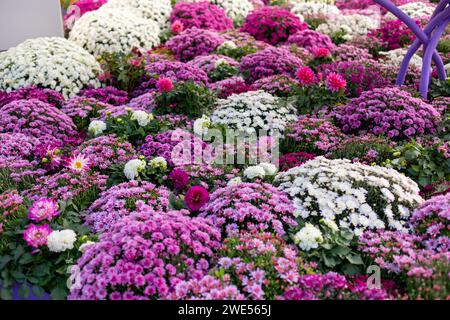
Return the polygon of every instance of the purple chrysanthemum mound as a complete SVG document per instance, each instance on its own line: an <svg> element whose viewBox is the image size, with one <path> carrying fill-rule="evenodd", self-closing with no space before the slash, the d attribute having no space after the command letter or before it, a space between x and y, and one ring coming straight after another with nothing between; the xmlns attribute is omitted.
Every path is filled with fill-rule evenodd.
<svg viewBox="0 0 450 320"><path fill-rule="evenodd" d="M194 28L207 29L218 31L225 31L233 28L233 21L228 17L223 9L207 1L200 2L178 2L173 8L170 18L170 22L173 23L177 21L182 23L184 29Z"/></svg>
<svg viewBox="0 0 450 320"><path fill-rule="evenodd" d="M179 61L157 60L148 64L145 69L147 74L143 78L139 86L134 90L133 96L137 97L147 93L154 92L157 90L157 80L161 77L170 79L173 83L182 82L190 80L198 84L207 84L209 80L207 74L202 70L196 66L189 63L184 63Z"/></svg>
<svg viewBox="0 0 450 320"><path fill-rule="evenodd" d="M38 139L19 133L0 133L0 158L16 158L20 159L27 158L33 158L35 146L39 143Z"/></svg>
<svg viewBox="0 0 450 320"><path fill-rule="evenodd" d="M55 107L51 105L36 99L29 100L16 100L4 106L0 109L0 132L20 133L46 140L52 140L56 139L62 141L66 141L75 134L76 127L70 117Z"/></svg>
<svg viewBox="0 0 450 320"><path fill-rule="evenodd" d="M307 24L301 22L300 18L293 14L289 11L280 7L274 6L269 7L264 7L251 12L247 17L241 31L247 32L252 35L255 39L267 42L268 43L274 45L284 42L292 35L300 31L308 28Z"/></svg>
<svg viewBox="0 0 450 320"><path fill-rule="evenodd" d="M442 252L448 252L450 248L450 192L449 194L436 196L428 200L419 208L414 212L410 220L411 225L416 234L422 235L426 246L428 249Z"/></svg>
<svg viewBox="0 0 450 320"><path fill-rule="evenodd" d="M221 227L223 232L229 236L231 236L241 231L272 232L279 236L284 236L289 228L297 225L293 214L294 210L292 203L289 199L286 194L278 190L270 184L264 183L241 183L232 185L217 190L211 195L210 200L203 208L201 212L201 216L210 218L217 226Z"/></svg>
<svg viewBox="0 0 450 320"><path fill-rule="evenodd" d="M64 102L64 97L58 92L54 90L50 89L41 88L34 86L29 86L24 88L23 88L7 93L0 94L0 108L7 104L17 100L25 100L36 99L49 104L55 107L60 107Z"/></svg>
<svg viewBox="0 0 450 320"><path fill-rule="evenodd" d="M316 48L326 48L331 51L336 47L329 36L321 33L314 30L306 29L293 34L288 38L287 43L296 45L300 47L305 48L311 51Z"/></svg>
<svg viewBox="0 0 450 320"><path fill-rule="evenodd" d="M204 150L208 145L201 139L189 132L181 129L177 129L175 130L171 130L152 136L150 135L146 137L145 142L138 149L138 153L150 160L156 157L163 157L172 166L180 166L194 163L196 156L201 156L198 151ZM184 151L190 150L191 154Z"/></svg>
<svg viewBox="0 0 450 320"><path fill-rule="evenodd" d="M288 96L292 93L294 88L296 84L296 80L286 75L275 75L263 78L262 78L253 83L252 88L255 90L262 90L276 96Z"/></svg>
<svg viewBox="0 0 450 320"><path fill-rule="evenodd" d="M387 135L389 138L399 140L412 138L417 135L428 134L433 134L440 122L440 115L432 106L417 98L412 97L411 94L398 88L388 88L376 89L362 93L360 97L352 99L347 105L339 106L335 109L337 123L341 126L344 132L348 133L363 134L370 133L376 135Z"/></svg>
<svg viewBox="0 0 450 320"><path fill-rule="evenodd" d="M87 224L91 226L92 230L97 233L102 233L110 231L116 222L129 214L136 209L137 201L141 201L147 205L151 206L154 210L161 211L167 211L169 206L169 191L163 187L158 188L152 183L145 181L140 182L136 181L131 181L114 186L101 194L97 200L89 207L85 220Z"/></svg>
<svg viewBox="0 0 450 320"><path fill-rule="evenodd" d="M166 47L170 49L174 53L177 60L184 61L188 61L198 56L210 54L212 52L225 41L224 38L214 31L206 30L196 28L192 28L182 32L182 33L173 37L166 43Z"/></svg>
<svg viewBox="0 0 450 320"><path fill-rule="evenodd" d="M81 91L80 96L89 98L93 98L101 102L116 106L125 104L129 98L127 92L109 86L102 88L91 88L85 89Z"/></svg>
<svg viewBox="0 0 450 320"><path fill-rule="evenodd" d="M85 251L77 263L79 270L80 285L72 287L69 299L92 300L108 299L113 300L135 300L164 299L169 297L173 292L175 287L180 281L199 280L209 272L211 260L215 250L220 247L220 231L204 218L190 218L187 211L174 211L166 212L154 211L149 207L145 206L137 211L125 217L115 224L111 231L100 236L99 242L86 247Z"/></svg>
<svg viewBox="0 0 450 320"><path fill-rule="evenodd" d="M295 78L295 74L298 68L303 64L301 59L295 56L285 49L270 47L264 50L245 56L241 61L240 70L245 76L248 82L254 82L259 79L270 76L282 74Z"/></svg>
<svg viewBox="0 0 450 320"><path fill-rule="evenodd" d="M227 63L229 65L234 67L238 67L239 63L235 60L229 57L222 55L218 55L212 54L210 55L198 56L189 63L199 68L208 74L216 69L216 65L215 65L217 61L223 61Z"/></svg>
<svg viewBox="0 0 450 320"><path fill-rule="evenodd" d="M78 147L77 152L86 156L89 160L89 165L91 169L104 170L113 165L126 162L135 158L136 155L133 146L127 141L121 141L114 135L108 135L104 136L101 136L87 141Z"/></svg>
<svg viewBox="0 0 450 320"><path fill-rule="evenodd" d="M88 124L90 118L98 117L100 111L106 109L111 108L112 105L102 102L94 98L85 97L81 96L76 96L66 101L61 109L65 114L72 118L75 123L79 123L84 122Z"/></svg>

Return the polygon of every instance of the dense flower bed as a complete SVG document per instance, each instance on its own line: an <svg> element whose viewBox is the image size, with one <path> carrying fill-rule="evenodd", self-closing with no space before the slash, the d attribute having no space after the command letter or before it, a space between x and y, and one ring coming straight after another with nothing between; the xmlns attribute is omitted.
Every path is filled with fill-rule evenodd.
<svg viewBox="0 0 450 320"><path fill-rule="evenodd" d="M66 38L35 38L0 54L0 299L30 298L29 292L38 298L85 300L232 300L359 300L450 299L450 215L450 81L438 81L437 70L432 71L428 99L421 99L418 91L423 49L413 56L402 88L395 85L399 65L415 36L405 25L369 0L188 0L66 0ZM436 7L436 1L392 0L423 27ZM450 32L446 29L436 49L446 65L450 62Z"/></svg>

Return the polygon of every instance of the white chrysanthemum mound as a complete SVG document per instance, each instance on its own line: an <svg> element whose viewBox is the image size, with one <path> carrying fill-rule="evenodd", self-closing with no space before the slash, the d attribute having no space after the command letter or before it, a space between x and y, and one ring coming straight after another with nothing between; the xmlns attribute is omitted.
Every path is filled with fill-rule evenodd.
<svg viewBox="0 0 450 320"><path fill-rule="evenodd" d="M82 16L75 24L70 33L69 39L83 47L96 56L99 56L105 53L113 53L117 52L124 53L129 53L133 48L137 48L145 52L160 44L159 36L160 30L156 22L143 18L136 13L136 10L130 9L125 10L120 8L114 9L108 9L102 8L96 11L89 12Z"/></svg>
<svg viewBox="0 0 450 320"><path fill-rule="evenodd" d="M227 16L233 20L236 24L240 24L244 21L246 17L254 8L252 2L248 0L211 0L210 2L224 9Z"/></svg>
<svg viewBox="0 0 450 320"><path fill-rule="evenodd" d="M382 55L383 61L384 63L389 66L395 67L399 67L401 64L407 52L407 49L400 48L398 49L392 50L385 52L380 52L381 57ZM419 55L415 54L414 54L410 62L410 66L411 65L417 69L421 69L422 65L422 59Z"/></svg>
<svg viewBox="0 0 450 320"><path fill-rule="evenodd" d="M282 104L280 99L271 95L263 91L250 91L240 94L234 94L226 99L218 99L217 108L211 116L212 123L222 125L229 128L248 133L251 133L260 130L284 132L286 123L296 119L296 110L291 106Z"/></svg>
<svg viewBox="0 0 450 320"><path fill-rule="evenodd" d="M79 93L80 89L89 86L98 87L100 84L97 78L101 71L101 67L94 57L85 50L67 39L54 37L56 38L39 38L27 40L18 46L0 54L0 90L4 90L8 92L31 85L53 89L63 94L66 99L74 96Z"/></svg>
<svg viewBox="0 0 450 320"><path fill-rule="evenodd" d="M295 5L291 10L292 13L302 18L313 17L330 17L335 16L340 14L340 10L334 5L324 3L308 2L300 2Z"/></svg>
<svg viewBox="0 0 450 320"><path fill-rule="evenodd" d="M324 23L320 24L316 30L317 31L330 36L331 38L337 34L343 34L342 38L347 41L352 39L356 36L366 35L370 30L375 29L379 27L379 23L377 20L365 15L355 14L348 15L338 15L331 18Z"/></svg>
<svg viewBox="0 0 450 320"><path fill-rule="evenodd" d="M432 15L435 9L434 5L430 3L420 2L409 2L409 3L399 6L399 10L400 9L406 14L412 18L415 19L426 17L428 17ZM387 20L395 20L399 19L397 18L390 12L386 14L384 18Z"/></svg>
<svg viewBox="0 0 450 320"><path fill-rule="evenodd" d="M101 9L119 9L124 10L133 9L140 14L143 18L151 20L157 23L160 29L164 29L168 27L168 22L170 14L172 10L171 1L169 0L109 0Z"/></svg>
<svg viewBox="0 0 450 320"><path fill-rule="evenodd" d="M289 3L293 4L302 3L314 3L329 4L333 5L335 4L335 0L289 0Z"/></svg>
<svg viewBox="0 0 450 320"><path fill-rule="evenodd" d="M295 214L316 225L322 217L336 222L339 226L350 228L358 235L367 229L379 229L386 228L394 230L402 230L406 229L405 223L415 208L423 201L419 194L419 189L416 183L402 174L392 169L376 166L369 166L357 163L352 163L348 160L330 160L323 157L319 157L300 166L278 174L275 179L275 184L292 198L296 209Z"/></svg>

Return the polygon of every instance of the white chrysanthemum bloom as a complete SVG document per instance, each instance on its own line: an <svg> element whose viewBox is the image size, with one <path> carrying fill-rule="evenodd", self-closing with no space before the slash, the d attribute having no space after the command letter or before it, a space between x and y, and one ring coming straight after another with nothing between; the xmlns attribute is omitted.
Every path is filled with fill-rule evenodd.
<svg viewBox="0 0 450 320"><path fill-rule="evenodd" d="M291 10L292 13L300 17L301 19L307 17L314 17L318 16L325 17L329 17L336 16L340 14L340 10L334 5L323 3L310 2L302 3L302 2L296 4Z"/></svg>
<svg viewBox="0 0 450 320"><path fill-rule="evenodd" d="M202 117L194 121L193 128L195 134L200 135L206 134L211 126L211 121L209 117L205 115L202 116Z"/></svg>
<svg viewBox="0 0 450 320"><path fill-rule="evenodd" d="M450 63L446 65L445 64L445 68L448 76L450 73ZM449 77L446 78L449 79Z"/></svg>
<svg viewBox="0 0 450 320"><path fill-rule="evenodd" d="M405 4L398 7L400 9L406 14L413 19L417 19L431 16L436 8L434 4L423 2L418 2L420 1L416 2L410 2ZM387 20L397 20L398 18L393 15L393 14L389 12L383 17Z"/></svg>
<svg viewBox="0 0 450 320"><path fill-rule="evenodd" d="M323 237L321 231L313 225L309 223L305 223L305 227L303 227L300 231L294 235L293 240L302 250L307 251L318 248L319 244L323 242Z"/></svg>
<svg viewBox="0 0 450 320"><path fill-rule="evenodd" d="M239 177L235 177L231 179L230 180L227 184L227 186L231 186L236 185L242 183L242 179Z"/></svg>
<svg viewBox="0 0 450 320"><path fill-rule="evenodd" d="M134 9L140 15L144 18L153 21L158 24L159 28L162 30L168 28L169 24L169 18L172 10L171 1L169 0L110 0L102 6L102 9L114 9L127 10Z"/></svg>
<svg viewBox="0 0 450 320"><path fill-rule="evenodd" d="M87 248L88 247L96 243L92 241L88 241L84 243L79 247L79 251L83 253Z"/></svg>
<svg viewBox="0 0 450 320"><path fill-rule="evenodd" d="M271 176L275 175L278 171L277 167L274 164L270 163L260 163L259 166L263 168L265 172L266 175Z"/></svg>
<svg viewBox="0 0 450 320"><path fill-rule="evenodd" d="M105 53L129 53L134 48L144 51L150 50L160 44L159 36L161 31L156 22L141 17L132 9L106 9L102 8L96 11L89 12L82 16L75 24L70 33L69 39L81 46L96 56L100 56Z"/></svg>
<svg viewBox="0 0 450 320"><path fill-rule="evenodd" d="M233 41L229 40L224 42L218 47L219 51L221 49L236 49L237 47L237 46Z"/></svg>
<svg viewBox="0 0 450 320"><path fill-rule="evenodd" d="M335 0L289 0L289 3L293 4L304 3L315 3L326 4L333 5L335 4Z"/></svg>
<svg viewBox="0 0 450 320"><path fill-rule="evenodd" d="M220 58L216 60L214 65L215 67L216 68L223 64L225 64L225 65L229 63L224 59L222 58Z"/></svg>
<svg viewBox="0 0 450 320"><path fill-rule="evenodd" d="M144 170L146 166L146 162L144 160L138 159L134 159L127 162L124 168L124 174L128 180L134 180L138 177L140 172Z"/></svg>
<svg viewBox="0 0 450 320"><path fill-rule="evenodd" d="M72 230L68 229L66 230L58 231L54 231L48 236L47 241L47 245L50 251L58 253L73 249L74 248L74 244L76 240L76 233Z"/></svg>
<svg viewBox="0 0 450 320"><path fill-rule="evenodd" d="M135 120L138 122L139 126L143 127L147 126L150 122L150 121L154 119L153 114L140 110L136 110L132 112L131 120Z"/></svg>
<svg viewBox="0 0 450 320"><path fill-rule="evenodd" d="M258 130L283 132L287 123L296 119L296 109L290 105L281 105L282 100L266 92L261 91L251 91L240 94L234 94L226 99L219 99L217 103L217 107L211 116L211 120L213 124L223 125L231 129L235 129L242 132L251 134Z"/></svg>
<svg viewBox="0 0 450 320"><path fill-rule="evenodd" d="M400 48L398 49L392 50L385 52L380 52L381 57L382 55L383 61L384 63L389 66L398 68L401 64L407 51L407 49ZM422 59L419 55L415 54L414 54L410 62L410 65L416 67L414 68L421 69L422 67Z"/></svg>
<svg viewBox="0 0 450 320"><path fill-rule="evenodd" d="M100 120L94 120L89 124L88 131L88 132L95 136L101 135L107 128L107 126L105 122Z"/></svg>
<svg viewBox="0 0 450 320"><path fill-rule="evenodd" d="M328 218L324 218L323 221L324 225L326 226L333 231L337 232L338 230L339 232L339 229L338 225L335 223L336 222Z"/></svg>
<svg viewBox="0 0 450 320"><path fill-rule="evenodd" d="M418 186L414 181L393 169L377 166L370 166L341 159L331 160L322 157L318 157L300 166L278 174L274 182L279 189L287 193L293 200L296 215L311 223L319 223L322 218L335 221L339 227L346 227L358 234L367 229L385 229L406 231L405 223L408 219L411 212L421 204L423 200L420 196Z"/></svg>
<svg viewBox="0 0 450 320"><path fill-rule="evenodd" d="M252 180L258 178L263 178L266 176L266 172L262 166L257 165L255 166L251 166L245 169L243 175L244 173L244 177L245 177Z"/></svg>
<svg viewBox="0 0 450 320"><path fill-rule="evenodd" d="M164 170L167 169L167 161L162 157L156 157L151 160L150 160L149 164L151 168L157 169L159 168Z"/></svg>
<svg viewBox="0 0 450 320"><path fill-rule="evenodd" d="M211 0L210 2L224 9L227 16L233 20L235 24L240 25L244 21L246 17L254 8L252 2L248 0Z"/></svg>
<svg viewBox="0 0 450 320"><path fill-rule="evenodd" d="M379 27L379 20L375 19L371 17L359 14L352 14L348 15L339 15L332 17L325 22L319 25L316 30L317 31L327 35L332 36L340 33L344 33L343 39L348 41L352 39L356 36L362 36L367 34L371 30L375 29Z"/></svg>
<svg viewBox="0 0 450 320"><path fill-rule="evenodd" d="M0 89L8 92L32 85L55 90L59 92L66 98L70 98L78 94L84 87L99 87L100 83L97 76L102 72L100 65L93 56L85 50L74 43L63 38L53 37L55 38L42 38L30 39L15 47L0 53Z"/></svg>

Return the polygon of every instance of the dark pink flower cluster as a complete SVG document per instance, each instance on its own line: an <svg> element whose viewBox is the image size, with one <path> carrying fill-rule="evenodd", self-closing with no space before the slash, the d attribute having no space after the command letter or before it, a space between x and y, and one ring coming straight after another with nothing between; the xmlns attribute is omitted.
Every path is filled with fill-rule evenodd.
<svg viewBox="0 0 450 320"><path fill-rule="evenodd" d="M408 139L421 134L434 134L440 121L440 115L432 106L417 98L412 97L411 94L396 87L392 88L379 88L362 93L360 97L352 99L348 104L335 108L336 120L345 133L350 133L361 134L370 133L376 135L386 135L390 138L395 140Z"/></svg>
<svg viewBox="0 0 450 320"><path fill-rule="evenodd" d="M217 92L219 98L224 99L228 97L233 94L238 94L253 90L253 87L245 82L245 80L240 77L232 77L227 79L226 79L210 84L209 88Z"/></svg>
<svg viewBox="0 0 450 320"><path fill-rule="evenodd" d="M91 169L104 170L113 165L126 162L135 158L136 155L133 146L127 141L121 141L114 135L105 135L107 136L102 136L89 140L85 142L77 148L76 153L83 155L89 159L90 167Z"/></svg>
<svg viewBox="0 0 450 320"><path fill-rule="evenodd" d="M293 214L294 210L293 206L287 195L280 191L270 184L262 183L241 183L232 185L217 190L211 195L211 199L201 211L201 216L210 218L217 226L221 227L223 232L230 236L242 231L272 232L280 236L285 235L288 229L297 225Z"/></svg>
<svg viewBox="0 0 450 320"><path fill-rule="evenodd" d="M302 152L295 152L293 153L289 153L281 156L279 160L279 163L280 171L286 171L292 168L300 166L304 163L315 158L317 156L315 155L310 153Z"/></svg>
<svg viewBox="0 0 450 320"><path fill-rule="evenodd" d="M287 41L288 44L294 44L300 47L308 49L312 53L314 53L314 49L321 48L325 48L331 51L336 47L329 36L316 31L315 30L305 29L294 34L290 35Z"/></svg>
<svg viewBox="0 0 450 320"><path fill-rule="evenodd" d="M294 90L297 83L294 79L286 75L275 75L273 76L266 77L258 80L252 84L253 90L262 90L276 96L286 97L292 94Z"/></svg>
<svg viewBox="0 0 450 320"><path fill-rule="evenodd" d="M233 28L233 22L225 13L223 9L207 1L200 2L179 2L174 6L169 20L172 24L176 23L181 24L184 30L195 27L195 28L206 29L217 31L224 31Z"/></svg>
<svg viewBox="0 0 450 320"><path fill-rule="evenodd" d="M369 37L373 37L377 38L381 40L383 44L383 51L388 51L401 48L404 48L408 46L414 41L415 37L414 33L409 28L403 21L399 20L388 20L383 22L379 28L369 32ZM416 24L420 26L421 24L420 20L415 20Z"/></svg>
<svg viewBox="0 0 450 320"><path fill-rule="evenodd" d="M138 200L158 211L166 211L169 206L169 191L163 187L158 188L152 183L145 181L139 182L135 180L117 185L100 194L99 198L88 208L85 220L87 224L91 226L92 230L97 233L102 233L110 231L118 220L128 215L136 209Z"/></svg>
<svg viewBox="0 0 450 320"><path fill-rule="evenodd" d="M109 87L97 88L92 88L84 89L80 92L80 96L89 98L93 98L101 102L116 106L125 104L129 99L127 91L120 90L113 87L107 86Z"/></svg>
<svg viewBox="0 0 450 320"><path fill-rule="evenodd" d="M16 100L4 106L0 109L0 132L20 133L39 138L42 140L55 140L66 141L76 133L76 128L70 117L55 107L39 100L32 99L30 100Z"/></svg>
<svg viewBox="0 0 450 320"><path fill-rule="evenodd" d="M264 7L251 12L247 17L241 30L250 34L258 40L264 41L270 44L275 45L286 41L289 37L297 32L308 28L307 24L301 22L300 18L293 14L287 10L277 6L273 6L269 7Z"/></svg>
<svg viewBox="0 0 450 320"><path fill-rule="evenodd" d="M174 54L177 60L184 61L188 61L198 56L210 54L225 41L219 34L213 31L195 28L191 28L173 37L165 44Z"/></svg>
<svg viewBox="0 0 450 320"><path fill-rule="evenodd" d="M209 272L211 259L215 251L220 245L220 231L203 218L190 218L187 211L171 211L167 212L155 211L145 205L116 223L110 232L101 235L98 243L88 246L76 265L81 271L79 276L80 284L72 287L69 299L98 300L102 299L121 300L137 300L160 299L168 298L173 294L178 283L192 279L199 280Z"/></svg>
<svg viewBox="0 0 450 320"><path fill-rule="evenodd" d="M286 75L294 78L297 69L303 65L301 59L292 54L287 49L270 47L261 51L245 56L241 61L240 69L246 78L247 81L251 83L262 78L275 75Z"/></svg>
<svg viewBox="0 0 450 320"><path fill-rule="evenodd" d="M13 91L9 93L0 94L0 108L9 103L18 100L25 100L36 99L51 105L55 107L60 107L64 102L64 97L58 92L51 89L41 88L34 86L30 86Z"/></svg>

